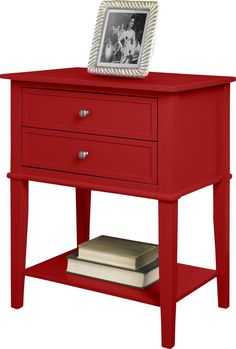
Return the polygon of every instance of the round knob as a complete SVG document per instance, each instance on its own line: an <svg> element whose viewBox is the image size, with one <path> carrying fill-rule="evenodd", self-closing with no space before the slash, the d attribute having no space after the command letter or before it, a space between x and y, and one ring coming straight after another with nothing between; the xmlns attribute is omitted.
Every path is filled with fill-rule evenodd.
<svg viewBox="0 0 236 349"><path fill-rule="evenodd" d="M79 114L80 117L83 118L89 115L90 111L85 109L80 109Z"/></svg>
<svg viewBox="0 0 236 349"><path fill-rule="evenodd" d="M89 153L90 152L82 150L80 151L79 151L78 155L79 159L83 160L84 159L88 157Z"/></svg>

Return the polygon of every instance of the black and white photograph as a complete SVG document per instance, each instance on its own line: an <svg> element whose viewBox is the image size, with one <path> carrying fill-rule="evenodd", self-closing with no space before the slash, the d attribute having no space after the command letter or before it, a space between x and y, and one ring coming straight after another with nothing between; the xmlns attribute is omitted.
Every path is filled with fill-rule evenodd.
<svg viewBox="0 0 236 349"><path fill-rule="evenodd" d="M104 25L97 65L100 66L120 67L118 66L129 67L135 67L139 66L140 60L145 39L145 32L148 15L148 11L132 10L117 10L113 9L108 11Z"/></svg>

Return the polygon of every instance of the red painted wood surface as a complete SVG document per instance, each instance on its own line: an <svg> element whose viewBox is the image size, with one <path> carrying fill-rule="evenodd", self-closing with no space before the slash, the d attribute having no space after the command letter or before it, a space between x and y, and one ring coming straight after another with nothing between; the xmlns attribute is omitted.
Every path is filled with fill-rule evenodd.
<svg viewBox="0 0 236 349"><path fill-rule="evenodd" d="M229 296L230 288L229 290L230 254L229 219L229 181L223 181L215 185L214 186L214 223L215 241L216 263L217 277L218 299L218 306L222 308L228 308L230 303Z"/></svg>
<svg viewBox="0 0 236 349"><path fill-rule="evenodd" d="M169 200L175 200L184 195L207 185L213 184L229 177L229 171L222 167L220 163L224 160L225 149L220 142L225 129L222 114L228 108L229 88L228 84L214 87L201 89L178 93L157 94L158 112L156 119L158 118L158 154L157 158L158 182L155 186L146 182L138 185L134 182L117 180L100 177L69 173L65 176L58 171L50 172L43 168L29 168L19 165L12 173L27 179L58 183L77 186L77 183L85 189L91 184L93 190L102 190L140 196ZM25 82L19 83L15 81L12 86L17 86L18 92L14 94L14 105L19 105L18 110L20 110L21 100L21 86L25 86ZM12 132L16 133L16 129L20 131L22 115L18 113L14 117ZM17 150L21 148L21 136L17 130L17 135L13 141L18 144ZM15 160L17 156L18 150L14 155ZM123 99L127 96L118 95ZM54 93L56 87L52 84ZM47 91L51 86L47 84ZM22 159L18 156L18 162ZM70 85L68 89L74 88ZM195 125L193 128L189 123ZM34 82L34 89L37 89ZM107 90L108 95L111 90ZM209 108L207 102L209 98Z"/></svg>
<svg viewBox="0 0 236 349"><path fill-rule="evenodd" d="M11 82L11 171L16 172L21 168L21 164L22 152L21 147L22 143L21 136L21 127L22 129L21 120L21 83L15 82Z"/></svg>
<svg viewBox="0 0 236 349"><path fill-rule="evenodd" d="M181 191L170 195L168 194L163 194L158 191L158 186L154 185L144 184L125 181L122 181L120 186L114 186L114 180L110 179L107 179L107 185L104 185L103 178L97 180L95 181L91 176L86 182L83 176L67 173L67 177L66 179L63 172L44 170L33 168L25 168L22 172L18 173L16 172L7 174L7 177L11 179L33 181L45 183L55 184L72 187L78 187L82 189L88 189L98 191L118 193L126 195L149 198L159 200L170 202L176 201L183 196L205 187L210 185L219 183L222 181L231 179L233 175L225 176L219 176L195 186L188 188L184 191Z"/></svg>
<svg viewBox="0 0 236 349"><path fill-rule="evenodd" d="M230 238L229 234L230 224L229 216L230 212L230 184L229 179L225 179L213 186L213 209L215 241L216 263L217 276L218 298L218 307L225 308L229 307L230 301L229 286L230 280ZM221 94L219 97L220 104L218 104L217 125L216 129L217 137L217 141L216 145L217 151L217 169L222 173L226 173L230 171L230 112L229 108L230 104L230 96L229 85L222 87Z"/></svg>
<svg viewBox="0 0 236 349"><path fill-rule="evenodd" d="M22 148L22 165L67 172L78 173L94 176L113 178L120 180L126 180L144 183L157 183L157 163L156 159L157 153L157 143L144 141L99 136L95 136L47 130L24 127L22 135ZM80 151L88 151L88 157L80 160L78 155Z"/></svg>
<svg viewBox="0 0 236 349"><path fill-rule="evenodd" d="M229 167L221 165L229 155L223 143L225 139L229 139L229 134L226 130L225 122L228 118L227 114L229 103L229 86L216 86L205 89L194 90L186 92L171 94L167 94L158 98L158 182L161 192L170 193L175 193L185 191L192 192L191 188L219 176L228 177L229 173Z"/></svg>
<svg viewBox="0 0 236 349"><path fill-rule="evenodd" d="M77 234L77 245L86 241L89 240L90 228L90 216L91 194L91 190L86 190L78 188L76 188L76 212Z"/></svg>
<svg viewBox="0 0 236 349"><path fill-rule="evenodd" d="M145 91L173 92L190 90L198 88L227 84L235 80L235 77L216 76L198 75L182 74L160 73L150 72L146 78L142 79L118 78L103 76L99 76L88 74L86 68L67 68L65 69L60 69L21 73L5 74L0 75L0 78L3 78L20 81L37 82L63 84L78 86L91 86L98 87L102 86L109 89L129 89Z"/></svg>
<svg viewBox="0 0 236 349"><path fill-rule="evenodd" d="M167 202L159 201L159 252L160 274L160 298L161 314L162 336L162 346L166 348L172 348L175 344L175 324L176 312L177 290L177 241L178 219L178 202Z"/></svg>
<svg viewBox="0 0 236 349"><path fill-rule="evenodd" d="M68 273L66 273L67 259L65 257L76 250L72 250L48 260L26 269L25 271L25 275L42 279L55 282L73 286L120 297L158 306L160 305L160 281L145 289L140 289L97 279ZM180 300L197 289L216 277L216 272L213 270L186 265L182 264L178 264L177 267L178 278L177 295L177 300Z"/></svg>
<svg viewBox="0 0 236 349"><path fill-rule="evenodd" d="M226 308L229 304L229 179L231 178L229 164L229 83L236 80L232 77L225 77L156 73L150 73L146 79L120 79L102 76L89 75L84 67L47 71L11 74L5 74L0 77L12 79L11 170L10 176L12 184L12 306L17 308L23 305L24 274L155 305L161 305L162 335L162 345L170 349L175 343L175 322L176 302L207 282L217 276L219 306ZM144 290L65 273L66 265L66 254L62 255L25 270L26 235L27 231L27 186L28 180L72 186L76 188L77 242L83 242L89 238L91 189L159 199L160 282ZM177 201L181 196L211 184L214 184L214 221L216 256L216 271L184 265L177 264ZM90 117L78 121L75 116L78 108L91 109ZM77 154L79 150L89 150L90 156L83 162L78 161Z"/></svg>
<svg viewBox="0 0 236 349"><path fill-rule="evenodd" d="M26 126L83 133L108 135L129 138L149 140L157 140L157 100L153 98L140 98L121 96L111 96L103 94L98 94L58 91L54 91L38 89L23 89L22 100L22 115L23 125ZM88 117L79 117L79 111L82 109L89 111Z"/></svg>
<svg viewBox="0 0 236 349"><path fill-rule="evenodd" d="M14 308L19 308L23 306L24 284L24 280L25 276L24 274L26 255L27 232L28 218L28 181L16 181L12 180L11 183L11 306Z"/></svg>

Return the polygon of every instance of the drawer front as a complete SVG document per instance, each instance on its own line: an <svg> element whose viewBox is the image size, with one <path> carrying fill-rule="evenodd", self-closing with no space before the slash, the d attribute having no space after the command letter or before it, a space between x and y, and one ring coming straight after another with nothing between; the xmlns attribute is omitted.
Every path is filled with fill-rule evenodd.
<svg viewBox="0 0 236 349"><path fill-rule="evenodd" d="M27 126L50 129L61 130L83 133L88 133L102 135L108 135L122 137L149 140L157 140L157 100L154 98L145 98L121 96L111 96L100 94L91 93L69 92L34 89L23 89L22 108L22 117L23 125ZM89 112L87 116L79 116L83 109Z"/></svg>
<svg viewBox="0 0 236 349"><path fill-rule="evenodd" d="M28 128L23 128L22 135L22 165L26 166L88 175L145 183L157 184L157 143L144 141L122 139L109 137L82 135L72 133L53 131L35 129L26 127ZM88 152L87 158L85 153L80 153L81 151ZM79 158L79 156L85 155L84 159Z"/></svg>

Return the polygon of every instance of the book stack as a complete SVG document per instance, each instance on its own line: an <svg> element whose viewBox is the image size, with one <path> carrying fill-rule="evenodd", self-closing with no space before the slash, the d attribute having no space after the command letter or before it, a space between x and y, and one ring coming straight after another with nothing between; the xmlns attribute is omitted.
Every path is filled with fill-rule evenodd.
<svg viewBox="0 0 236 349"><path fill-rule="evenodd" d="M102 235L87 241L79 245L77 252L68 256L67 261L67 272L86 276L113 282L140 288L144 288L151 285L159 279L159 270L158 245L135 241Z"/></svg>

